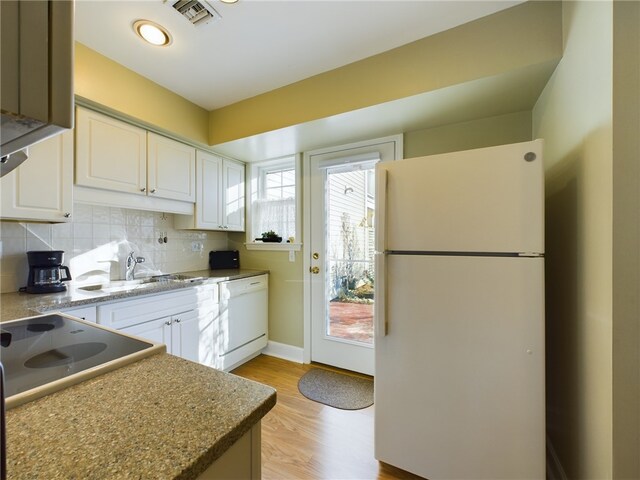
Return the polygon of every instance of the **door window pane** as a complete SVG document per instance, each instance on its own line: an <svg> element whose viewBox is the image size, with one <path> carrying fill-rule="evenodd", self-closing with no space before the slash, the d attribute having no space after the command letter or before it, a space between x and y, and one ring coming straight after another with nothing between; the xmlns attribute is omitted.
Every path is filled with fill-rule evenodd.
<svg viewBox="0 0 640 480"><path fill-rule="evenodd" d="M373 214L374 208L373 192L370 186L370 173L374 168L345 171L342 166L340 171L333 172L328 169L326 187L326 239L328 264L326 279L327 305L326 334L331 337L365 343L373 344L373 311L374 305L373 292L374 264L373 260L374 246Z"/></svg>

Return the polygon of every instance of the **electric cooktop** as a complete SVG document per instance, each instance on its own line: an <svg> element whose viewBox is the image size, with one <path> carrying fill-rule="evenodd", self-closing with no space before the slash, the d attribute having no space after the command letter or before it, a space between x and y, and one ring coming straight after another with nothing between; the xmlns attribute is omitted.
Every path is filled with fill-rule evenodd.
<svg viewBox="0 0 640 480"><path fill-rule="evenodd" d="M153 354L165 351L165 346L148 341L62 314L51 314L7 322L0 324L0 356L5 372L5 394L7 398L7 409L61 389Z"/></svg>

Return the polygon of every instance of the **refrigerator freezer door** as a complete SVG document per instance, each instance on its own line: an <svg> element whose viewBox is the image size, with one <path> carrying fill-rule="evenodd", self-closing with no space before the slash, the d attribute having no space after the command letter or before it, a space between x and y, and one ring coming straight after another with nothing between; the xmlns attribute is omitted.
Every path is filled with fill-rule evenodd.
<svg viewBox="0 0 640 480"><path fill-rule="evenodd" d="M379 251L505 252L521 252L544 253L543 215L544 211L544 178L542 156L542 139L536 141L377 164L379 187L382 170L386 171L386 192L378 195L377 213L384 212L385 229L378 229L377 234L386 238L378 239L376 247Z"/></svg>
<svg viewBox="0 0 640 480"><path fill-rule="evenodd" d="M377 459L433 480L448 479L527 479L545 478L545 419L543 258L504 258L389 255L386 262L386 281L388 288L386 301L387 335L376 337L375 434L375 455Z"/></svg>

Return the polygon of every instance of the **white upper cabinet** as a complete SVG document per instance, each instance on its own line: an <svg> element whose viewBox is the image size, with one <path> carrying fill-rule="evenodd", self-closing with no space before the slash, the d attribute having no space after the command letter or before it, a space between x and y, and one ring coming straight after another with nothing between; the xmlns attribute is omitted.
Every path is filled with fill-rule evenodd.
<svg viewBox="0 0 640 480"><path fill-rule="evenodd" d="M99 113L77 107L76 128L76 177L75 181L77 185L157 198L190 202L195 202L195 148Z"/></svg>
<svg viewBox="0 0 640 480"><path fill-rule="evenodd" d="M195 221L198 228L209 229L219 229L222 224L222 204L220 196L220 188L222 177L222 158L198 150L197 155L198 180L196 206L195 209L196 219Z"/></svg>
<svg viewBox="0 0 640 480"><path fill-rule="evenodd" d="M195 214L187 216L181 215L176 216L174 220L176 229L191 229L237 231L244 231L245 183L245 164L234 162L206 152L197 151L197 176Z"/></svg>
<svg viewBox="0 0 640 480"><path fill-rule="evenodd" d="M223 209L224 229L232 231L245 231L245 165L225 160L223 164Z"/></svg>
<svg viewBox="0 0 640 480"><path fill-rule="evenodd" d="M73 131L68 131L30 146L28 159L17 168L0 179L1 198L0 215L2 219L47 221L52 222L68 222L72 220L73 193Z"/></svg>
<svg viewBox="0 0 640 480"><path fill-rule="evenodd" d="M193 147L148 131L147 137L148 157L147 184L148 194L163 198L193 202L196 198L196 151Z"/></svg>
<svg viewBox="0 0 640 480"><path fill-rule="evenodd" d="M145 130L93 111L77 108L76 117L76 184L85 186L141 195L146 195L147 179L147 139Z"/></svg>

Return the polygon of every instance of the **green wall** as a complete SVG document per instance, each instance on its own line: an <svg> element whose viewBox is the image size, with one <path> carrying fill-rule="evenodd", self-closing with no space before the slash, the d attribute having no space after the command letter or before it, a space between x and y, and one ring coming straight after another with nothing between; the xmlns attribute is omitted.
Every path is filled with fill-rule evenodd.
<svg viewBox="0 0 640 480"><path fill-rule="evenodd" d="M404 135L404 157L407 158L485 147L531 140L531 112L519 112L487 118L423 130L407 132Z"/></svg>
<svg viewBox="0 0 640 480"><path fill-rule="evenodd" d="M640 478L640 321L640 203L640 2L614 2L613 63L613 282L613 478Z"/></svg>
<svg viewBox="0 0 640 480"><path fill-rule="evenodd" d="M303 319L304 308L303 285L305 278L302 255L309 254L306 249L296 253L296 261L292 263L288 261L288 252L281 252L248 250L244 247L245 233L229 234L230 247L240 251L241 265L246 268L270 269L269 340L302 348L304 344ZM524 141L531 140L531 112L519 112L512 114L480 119L473 121L404 133L405 158ZM303 164L303 176L308 170Z"/></svg>
<svg viewBox="0 0 640 480"><path fill-rule="evenodd" d="M269 289L269 340L298 347L303 347L303 265L302 252L295 252L296 262L289 262L289 252L247 250L244 245L246 241L245 233L229 233L229 248L239 250L242 268L270 270Z"/></svg>
<svg viewBox="0 0 640 480"><path fill-rule="evenodd" d="M640 478L640 325L640 218L638 211L640 204L640 8L639 2L581 1L563 3L564 56L533 111L534 135L545 139L546 184L547 384L547 430L551 443L568 478Z"/></svg>

